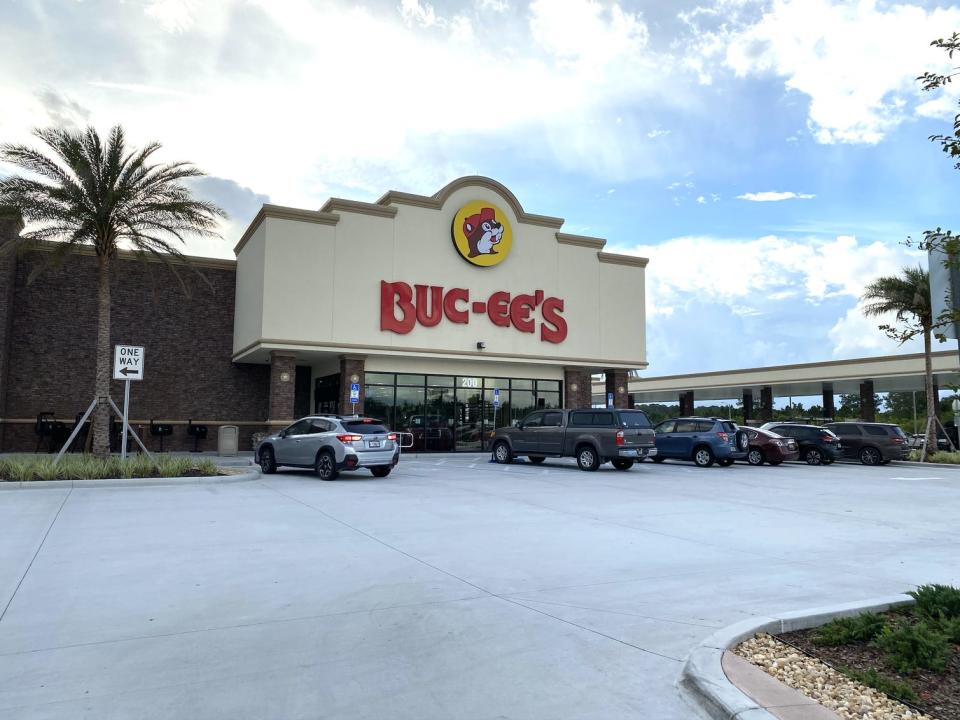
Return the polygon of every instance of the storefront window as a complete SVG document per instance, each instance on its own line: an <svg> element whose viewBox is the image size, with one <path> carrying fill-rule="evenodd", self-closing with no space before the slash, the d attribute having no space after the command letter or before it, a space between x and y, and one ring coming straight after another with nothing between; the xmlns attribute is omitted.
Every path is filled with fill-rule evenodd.
<svg viewBox="0 0 960 720"><path fill-rule="evenodd" d="M394 385L395 381L395 377L393 373L371 373L367 372L365 375L365 380L366 384L381 384Z"/></svg>
<svg viewBox="0 0 960 720"><path fill-rule="evenodd" d="M440 451L466 450L484 451L489 449L496 428L508 426L537 409L560 407L560 382L459 376L377 373L366 373L365 410L368 415L382 419L393 429L413 434L413 450Z"/></svg>
<svg viewBox="0 0 960 720"><path fill-rule="evenodd" d="M388 386L372 386L368 385L365 389L365 397L364 406L365 414L382 420L392 427L394 426L394 388L392 384Z"/></svg>

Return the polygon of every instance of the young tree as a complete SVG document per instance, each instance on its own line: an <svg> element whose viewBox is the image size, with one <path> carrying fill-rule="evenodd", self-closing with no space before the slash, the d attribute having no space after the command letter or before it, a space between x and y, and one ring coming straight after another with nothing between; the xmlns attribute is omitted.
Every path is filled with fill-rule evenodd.
<svg viewBox="0 0 960 720"><path fill-rule="evenodd" d="M128 248L145 257L155 257L170 265L171 258L184 259L174 242L183 242L186 234L216 236L217 221L227 215L214 204L193 199L183 181L204 174L188 163L151 164L150 158L162 146L153 142L139 149L127 148L123 128L116 126L104 143L93 127L80 132L61 129L38 129L33 132L46 146L46 153L22 145L0 144L0 159L23 170L28 174L0 180L0 207L22 217L27 229L15 242L3 247L4 252L54 241L47 265L80 248L92 246L98 261L98 326L97 331L95 397L109 396L111 355L110 351L111 287L112 260L120 249ZM109 454L109 404L99 403L94 414L93 452L102 458Z"/></svg>
<svg viewBox="0 0 960 720"><path fill-rule="evenodd" d="M933 381L931 351L931 344L934 321L932 314L928 272L921 267L904 267L900 276L878 278L866 287L862 299L867 302L864 307L864 314L869 317L893 313L900 327L884 324L878 327L901 344L921 334L924 344L925 381L927 429L927 448L936 448L936 432L929 419L935 417L936 401L933 394Z"/></svg>

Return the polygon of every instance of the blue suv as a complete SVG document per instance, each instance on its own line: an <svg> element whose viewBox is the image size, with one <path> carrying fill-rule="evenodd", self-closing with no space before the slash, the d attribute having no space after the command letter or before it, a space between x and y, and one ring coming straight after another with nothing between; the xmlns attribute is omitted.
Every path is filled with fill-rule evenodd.
<svg viewBox="0 0 960 720"><path fill-rule="evenodd" d="M746 458L749 448L749 439L746 433L738 428L735 423L720 418L683 417L664 421L655 426L657 453L653 460L661 463L665 458L692 461L699 467L709 467L715 462L724 467L731 466L735 460Z"/></svg>

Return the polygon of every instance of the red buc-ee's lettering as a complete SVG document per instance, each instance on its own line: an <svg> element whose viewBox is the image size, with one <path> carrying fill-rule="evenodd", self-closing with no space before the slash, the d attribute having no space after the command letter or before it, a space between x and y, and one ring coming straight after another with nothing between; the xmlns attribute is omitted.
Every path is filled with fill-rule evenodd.
<svg viewBox="0 0 960 720"><path fill-rule="evenodd" d="M393 282L381 281L381 308L380 329L406 335L418 324L427 327L437 326L443 318L454 324L468 324L471 309L475 314L486 314L491 323L500 327L511 327L521 332L535 334L537 329L537 310L539 314L540 341L558 344L567 338L567 325L562 315L565 300L554 297L546 297L544 291L538 289L532 293L513 296L507 291L494 291L485 302L479 301L471 302L469 290L462 288L453 288L445 291L442 286L412 285L401 281Z"/></svg>

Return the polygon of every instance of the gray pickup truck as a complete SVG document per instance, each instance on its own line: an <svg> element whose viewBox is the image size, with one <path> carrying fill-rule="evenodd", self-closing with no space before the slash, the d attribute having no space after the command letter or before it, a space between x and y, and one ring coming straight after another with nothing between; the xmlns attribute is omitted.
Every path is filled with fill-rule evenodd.
<svg viewBox="0 0 960 720"><path fill-rule="evenodd" d="M594 471L603 463L610 461L617 470L627 470L637 461L656 456L655 434L645 413L639 410L583 408L574 410L544 410L531 413L513 426L496 429L492 447L494 460L502 464L510 463L517 456L526 456L533 464L539 464L547 457L575 457L581 470Z"/></svg>

